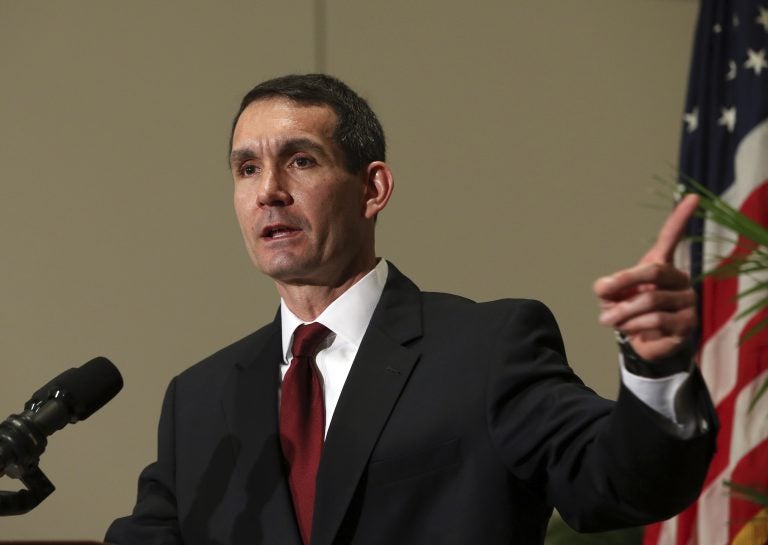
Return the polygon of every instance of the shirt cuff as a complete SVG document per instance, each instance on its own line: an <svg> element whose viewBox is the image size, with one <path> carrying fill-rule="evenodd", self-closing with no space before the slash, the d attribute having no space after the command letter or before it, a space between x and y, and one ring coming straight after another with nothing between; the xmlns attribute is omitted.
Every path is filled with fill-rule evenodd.
<svg viewBox="0 0 768 545"><path fill-rule="evenodd" d="M683 371L659 378L652 378L640 376L629 372L626 368L623 355L619 354L619 359L621 371L621 379L624 385L639 399L648 406L676 424L683 424L678 413L680 401L678 395L683 385L690 376L690 371ZM689 411L681 411L685 414Z"/></svg>

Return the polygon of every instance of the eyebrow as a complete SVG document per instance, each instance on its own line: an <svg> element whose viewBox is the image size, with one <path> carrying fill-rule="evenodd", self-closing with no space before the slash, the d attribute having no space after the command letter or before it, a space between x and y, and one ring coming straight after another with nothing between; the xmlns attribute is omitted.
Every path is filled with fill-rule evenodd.
<svg viewBox="0 0 768 545"><path fill-rule="evenodd" d="M320 144L313 140L308 138L291 138L284 141L279 144L278 156L282 156L289 155L298 151L307 150L312 150L327 157L327 152ZM230 165L235 165L249 160L258 158L259 154L252 148L243 148L233 150L230 155Z"/></svg>

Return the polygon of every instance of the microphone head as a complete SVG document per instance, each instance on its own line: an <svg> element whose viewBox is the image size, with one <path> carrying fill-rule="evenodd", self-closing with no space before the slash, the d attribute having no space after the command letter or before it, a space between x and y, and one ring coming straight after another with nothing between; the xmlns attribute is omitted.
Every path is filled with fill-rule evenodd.
<svg viewBox="0 0 768 545"><path fill-rule="evenodd" d="M71 422L76 422L87 418L113 398L122 389L123 383L121 374L111 361L104 357L97 357L77 368L72 368L60 374L34 393L32 397L26 406L28 408L45 402L53 398L61 398L69 408L71 415Z"/></svg>
<svg viewBox="0 0 768 545"><path fill-rule="evenodd" d="M111 361L104 357L98 357L91 360L80 367L75 369L75 373L63 375L60 384L62 390L69 394L74 416L77 420L84 420L111 400L123 388L123 380L119 371Z"/></svg>

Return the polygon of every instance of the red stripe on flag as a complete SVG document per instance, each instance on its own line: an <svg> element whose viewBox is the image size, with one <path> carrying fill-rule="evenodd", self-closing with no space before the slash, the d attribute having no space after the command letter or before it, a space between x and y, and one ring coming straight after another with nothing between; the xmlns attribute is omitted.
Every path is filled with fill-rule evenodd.
<svg viewBox="0 0 768 545"><path fill-rule="evenodd" d="M677 545L688 545L691 538L698 511L698 504L695 503L681 514L678 518Z"/></svg>
<svg viewBox="0 0 768 545"><path fill-rule="evenodd" d="M734 315L737 307L736 298L738 291L738 282L736 278L719 279L711 276L703 279L701 290L701 310L702 314L701 335L702 346L708 342Z"/></svg>
<svg viewBox="0 0 768 545"><path fill-rule="evenodd" d="M658 541L660 534L662 523L654 523L656 524L649 525L645 527L643 541L643 545L656 545Z"/></svg>

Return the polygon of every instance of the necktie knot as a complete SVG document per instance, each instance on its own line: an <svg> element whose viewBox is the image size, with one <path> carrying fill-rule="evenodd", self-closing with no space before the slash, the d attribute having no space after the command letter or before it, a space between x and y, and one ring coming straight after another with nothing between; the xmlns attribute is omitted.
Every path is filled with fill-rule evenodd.
<svg viewBox="0 0 768 545"><path fill-rule="evenodd" d="M322 324L316 322L309 324L301 325L295 331L292 346L292 353L294 358L313 358L316 354L319 346L330 333L330 330Z"/></svg>

